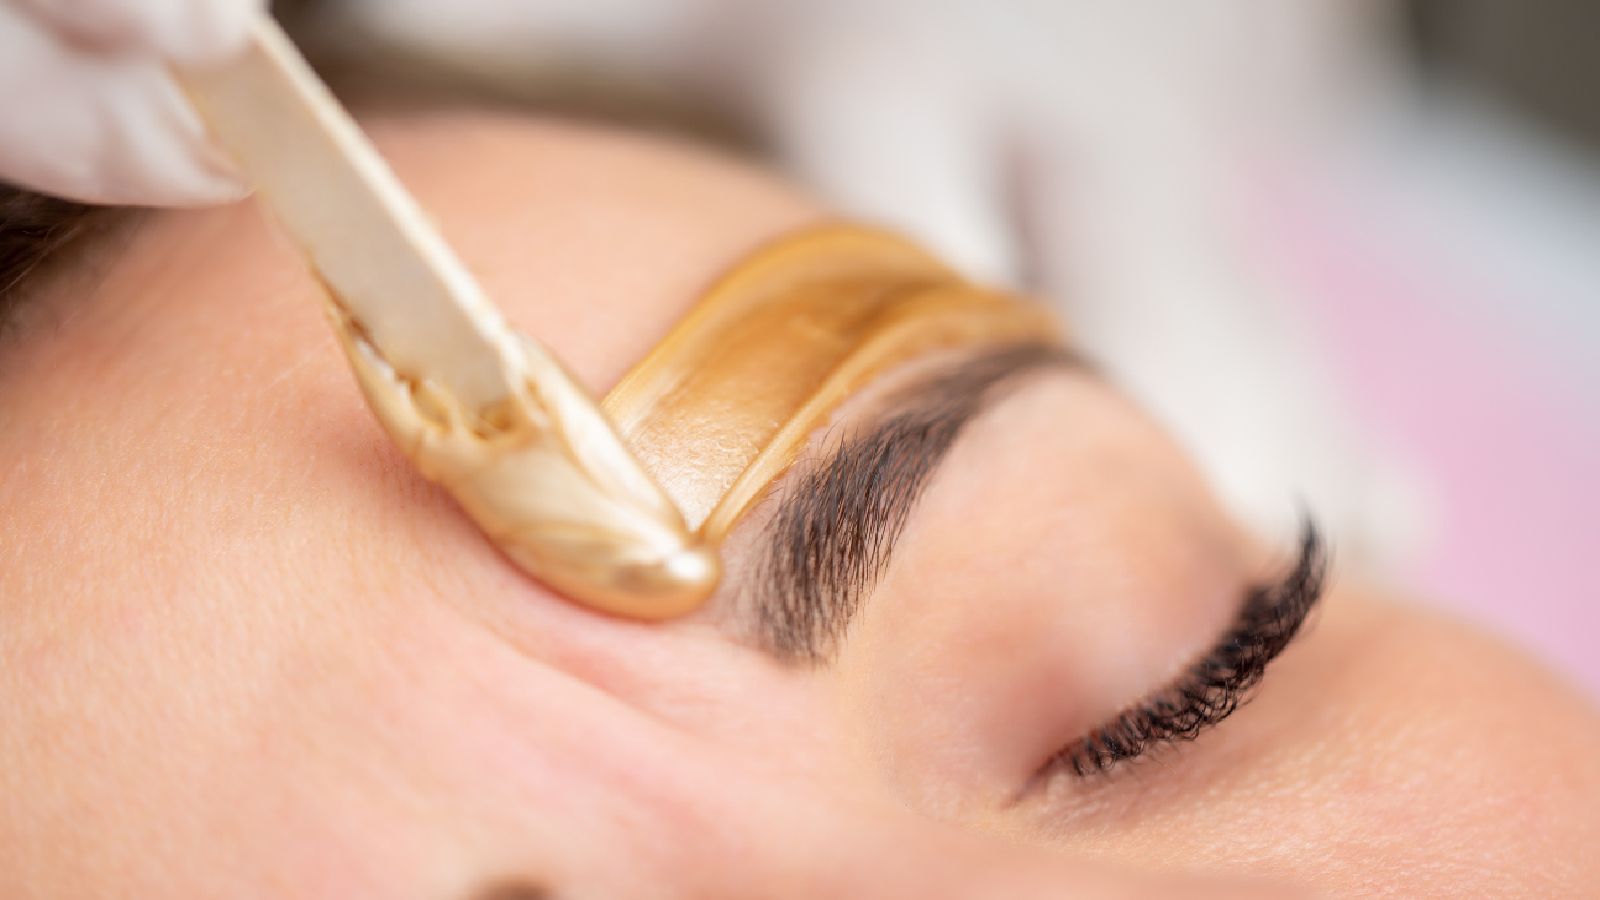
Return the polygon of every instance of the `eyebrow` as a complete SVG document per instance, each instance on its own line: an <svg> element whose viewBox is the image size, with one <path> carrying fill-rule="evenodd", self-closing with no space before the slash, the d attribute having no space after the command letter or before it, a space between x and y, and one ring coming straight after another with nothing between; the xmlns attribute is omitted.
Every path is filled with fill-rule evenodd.
<svg viewBox="0 0 1600 900"><path fill-rule="evenodd" d="M834 450L790 475L764 532L764 542L746 591L757 643L783 661L823 663L838 646L860 604L884 572L911 512L935 472L966 427L1028 377L1042 371L1091 371L1091 367L1073 351L1055 345L1029 342L987 350L900 388L888 398L885 412L844 438Z"/></svg>

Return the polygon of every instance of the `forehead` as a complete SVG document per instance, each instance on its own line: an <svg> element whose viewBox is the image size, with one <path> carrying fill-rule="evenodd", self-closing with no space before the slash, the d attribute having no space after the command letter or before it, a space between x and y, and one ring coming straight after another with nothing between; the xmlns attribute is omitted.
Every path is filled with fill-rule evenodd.
<svg viewBox="0 0 1600 900"><path fill-rule="evenodd" d="M385 482L375 511L401 501L414 477L368 415L324 319L319 293L291 246L272 231L257 208L245 206L152 214L98 255L90 272L43 286L34 301L51 312L49 325L17 335L0 378L0 455L39 463L30 478L0 478L0 495L32 534L0 533L19 565L54 553L39 542L79 540L98 567L117 567L138 550L128 536L146 535L161 546L188 546L203 560L247 509L267 537L253 552L307 569L306 555L280 551L295 529L270 527L290 506L318 529L366 520L350 512L377 471ZM604 391L679 318L709 278L752 246L814 218L817 210L789 188L734 162L660 140L483 114L457 112L381 120L370 125L380 147L515 326L539 336L597 393ZM99 557L80 536L104 536Z"/></svg>

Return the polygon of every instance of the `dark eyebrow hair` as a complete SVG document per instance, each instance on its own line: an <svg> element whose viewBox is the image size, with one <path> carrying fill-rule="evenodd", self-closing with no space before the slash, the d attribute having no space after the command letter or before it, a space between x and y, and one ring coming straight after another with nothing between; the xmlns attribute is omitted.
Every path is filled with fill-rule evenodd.
<svg viewBox="0 0 1600 900"><path fill-rule="evenodd" d="M777 508L764 530L765 544L746 589L757 643L783 661L818 663L836 649L861 601L884 571L910 514L932 476L966 426L1030 374L1049 369L1084 371L1090 367L1074 352L1052 344L1024 343L984 351L894 392L888 399L889 412L842 440L837 449L792 474L779 497Z"/></svg>

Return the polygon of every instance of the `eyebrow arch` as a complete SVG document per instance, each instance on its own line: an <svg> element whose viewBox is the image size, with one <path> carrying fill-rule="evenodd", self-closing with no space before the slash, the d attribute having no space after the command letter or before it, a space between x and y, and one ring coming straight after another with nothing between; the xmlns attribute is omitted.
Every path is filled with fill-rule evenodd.
<svg viewBox="0 0 1600 900"><path fill-rule="evenodd" d="M764 530L765 542L747 589L757 643L782 661L821 664L837 648L861 602L885 570L911 512L937 468L966 427L1029 375L1043 370L1090 371L1090 366L1074 352L1056 345L1030 342L989 349L902 387L887 399L888 410L861 431L847 435L835 450L794 473L780 494L776 511Z"/></svg>

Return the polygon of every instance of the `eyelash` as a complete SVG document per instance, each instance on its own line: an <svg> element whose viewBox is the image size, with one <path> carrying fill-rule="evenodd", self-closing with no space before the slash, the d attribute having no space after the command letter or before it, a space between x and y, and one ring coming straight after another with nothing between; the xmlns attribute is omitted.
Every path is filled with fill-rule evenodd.
<svg viewBox="0 0 1600 900"><path fill-rule="evenodd" d="M1174 683L1141 701L1054 754L1041 769L1042 776L1066 772L1082 779L1101 774L1158 746L1187 742L1224 720L1250 699L1268 664L1291 642L1321 597L1327 566L1325 549L1317 529L1309 523L1303 529L1298 562L1278 584L1252 589L1230 630Z"/></svg>

